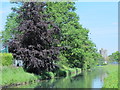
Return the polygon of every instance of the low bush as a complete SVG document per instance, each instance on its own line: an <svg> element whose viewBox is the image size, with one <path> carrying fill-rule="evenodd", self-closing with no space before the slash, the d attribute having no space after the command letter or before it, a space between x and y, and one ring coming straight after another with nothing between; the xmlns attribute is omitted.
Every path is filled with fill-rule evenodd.
<svg viewBox="0 0 120 90"><path fill-rule="evenodd" d="M79 74L81 73L81 69L80 68L76 68L76 73Z"/></svg>
<svg viewBox="0 0 120 90"><path fill-rule="evenodd" d="M118 74L119 76L118 72L119 74L118 69L118 65L107 65L102 67L106 70L107 70L108 74L106 78L105 76L103 88L118 88L119 86L119 81L118 77L119 79Z"/></svg>
<svg viewBox="0 0 120 90"><path fill-rule="evenodd" d="M60 70L56 72L56 76L59 77L65 77L69 76L69 71L64 69L58 69Z"/></svg>
<svg viewBox="0 0 120 90"><path fill-rule="evenodd" d="M69 71L69 75L71 76L75 76L77 73L76 72L76 68L71 68L67 71Z"/></svg>
<svg viewBox="0 0 120 90"><path fill-rule="evenodd" d="M0 62L2 65L3 66L7 66L12 64L13 62L13 55L10 53L0 53Z"/></svg>
<svg viewBox="0 0 120 90"><path fill-rule="evenodd" d="M60 69L59 70L55 72L57 77L61 77L62 75L62 77L73 76L77 75L81 73L81 69L79 68L71 68L62 64L59 64Z"/></svg>
<svg viewBox="0 0 120 90"><path fill-rule="evenodd" d="M50 79L54 78L54 73L52 72L45 72L44 74L45 76L44 75L45 80L46 78Z"/></svg>

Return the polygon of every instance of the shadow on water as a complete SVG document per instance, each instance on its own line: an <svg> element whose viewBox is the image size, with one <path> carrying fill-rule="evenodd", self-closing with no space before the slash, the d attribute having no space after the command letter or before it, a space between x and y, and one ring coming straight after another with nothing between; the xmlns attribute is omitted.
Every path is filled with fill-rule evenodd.
<svg viewBox="0 0 120 90"><path fill-rule="evenodd" d="M107 72L104 70L102 69L104 68L98 68L93 71L91 72L85 72L81 74L74 77L72 77L58 78L49 80L41 81L41 82L28 85L24 86L20 86L19 88L35 88L33 89L42 88L102 88L103 84L103 81L106 76L107 76Z"/></svg>

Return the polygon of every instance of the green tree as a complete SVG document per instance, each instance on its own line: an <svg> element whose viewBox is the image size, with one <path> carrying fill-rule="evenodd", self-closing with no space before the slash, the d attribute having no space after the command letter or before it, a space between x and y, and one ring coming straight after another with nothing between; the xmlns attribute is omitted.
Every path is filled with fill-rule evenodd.
<svg viewBox="0 0 120 90"><path fill-rule="evenodd" d="M90 68L97 64L97 60L98 60L100 55L97 53L97 49L95 48L95 44L90 40L88 34L89 34L89 30L86 30L88 29L81 27L83 26L79 24L79 18L75 12L76 9L74 5L76 3L72 2L46 2L46 4L45 9L46 9L43 13L50 16L50 18L46 20L48 20L53 21L61 30L60 44L57 45L60 46L68 48L66 49L68 50L61 51L60 59L65 58L65 60L63 60L64 64L68 63L69 65L67 66L72 67L76 67L83 68L85 69ZM6 28L3 35L4 39L4 41L6 41L14 35L14 33L13 28L19 25L18 21L20 20L16 19L17 18L17 14L16 14L11 17L7 19ZM7 34L9 36L6 38ZM11 25L10 23L12 23L12 27Z"/></svg>
<svg viewBox="0 0 120 90"><path fill-rule="evenodd" d="M96 47L95 49L95 44L90 40L88 34L89 32L90 31L82 27L83 26L79 24L79 18L75 12L74 12L76 8L75 8L74 4L76 4L73 2L48 2L47 5L46 9L46 13L50 13L51 18L49 19L52 20L61 28L62 37L61 38L61 46L63 46L67 47L67 50L62 52L62 55L68 59L69 66L72 67L78 67L86 69L86 68L90 68L97 63L98 56L97 51Z"/></svg>
<svg viewBox="0 0 120 90"><path fill-rule="evenodd" d="M112 53L112 55L109 55L109 60L112 61L117 61L118 63L120 55L119 51L115 51L117 52Z"/></svg>
<svg viewBox="0 0 120 90"><path fill-rule="evenodd" d="M2 33L2 39L3 43L7 42L11 39L15 37L15 35L19 32L17 31L16 30L16 29L19 24L18 21L21 19L17 19L18 15L19 14L17 14L13 12L12 13L11 12L7 18L7 21L5 27L5 29Z"/></svg>

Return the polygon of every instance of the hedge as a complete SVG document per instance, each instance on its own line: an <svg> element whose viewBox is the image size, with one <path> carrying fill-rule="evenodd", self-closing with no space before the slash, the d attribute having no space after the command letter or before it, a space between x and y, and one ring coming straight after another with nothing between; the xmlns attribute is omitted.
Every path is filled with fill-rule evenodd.
<svg viewBox="0 0 120 90"><path fill-rule="evenodd" d="M71 68L67 71L69 71L69 75L72 76L76 76L77 75L76 70L76 68Z"/></svg>
<svg viewBox="0 0 120 90"><path fill-rule="evenodd" d="M62 69L57 72L57 76L61 77L65 77L69 76L69 74L68 70L67 70Z"/></svg>
<svg viewBox="0 0 120 90"><path fill-rule="evenodd" d="M55 77L54 76L53 72L46 72L45 74L47 78L51 79Z"/></svg>
<svg viewBox="0 0 120 90"><path fill-rule="evenodd" d="M71 76L75 76L81 73L81 69L79 68L70 68L68 69L59 69L56 73L57 78L58 77L62 77L60 76L64 77Z"/></svg>
<svg viewBox="0 0 120 90"><path fill-rule="evenodd" d="M2 66L7 66L12 64L13 62L13 57L11 53L0 53L0 62Z"/></svg>
<svg viewBox="0 0 120 90"><path fill-rule="evenodd" d="M76 73L79 74L81 73L81 69L80 68L76 68Z"/></svg>

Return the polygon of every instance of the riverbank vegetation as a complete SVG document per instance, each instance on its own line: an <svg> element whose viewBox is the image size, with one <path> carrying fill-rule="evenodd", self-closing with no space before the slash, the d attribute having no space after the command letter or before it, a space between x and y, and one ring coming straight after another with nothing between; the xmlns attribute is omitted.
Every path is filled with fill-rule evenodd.
<svg viewBox="0 0 120 90"><path fill-rule="evenodd" d="M104 79L104 83L103 88L118 88L118 83L119 85L118 80L118 65L107 65L102 67L108 72L108 76Z"/></svg>
<svg viewBox="0 0 120 90"><path fill-rule="evenodd" d="M109 58L109 62L119 62L120 52L118 51L115 52L108 56Z"/></svg>
<svg viewBox="0 0 120 90"><path fill-rule="evenodd" d="M33 82L35 80L41 79L41 76L39 76L29 73L25 72L22 67L18 67L8 66L3 66L2 68L2 72L0 73L1 75L0 76L2 77L2 81L1 79L2 83L0 85L5 86L6 86L19 83L19 84L22 83L29 82Z"/></svg>
<svg viewBox="0 0 120 90"><path fill-rule="evenodd" d="M0 66L7 66L12 64L13 62L13 55L10 53L0 53Z"/></svg>
<svg viewBox="0 0 120 90"><path fill-rule="evenodd" d="M42 75L36 75L32 73L25 72L23 68L21 67L7 66L3 66L2 68L2 72L0 73L0 77L3 77L1 78L0 79L0 81L2 81L0 84L2 86L6 86L20 84L33 83L37 81L38 80L51 79L57 77L65 77L72 76L70 77L77 75L81 73L81 69L77 68L72 69L74 68L69 69L71 68L67 69L69 68L64 68L58 71L53 73L54 72L46 72Z"/></svg>
<svg viewBox="0 0 120 90"><path fill-rule="evenodd" d="M20 5L21 9L17 8L14 8L14 11L9 15L6 24L6 28L4 32L3 30L3 42L9 42L12 38L12 42L10 42L9 48L9 52L13 53L14 58L19 59L25 60L24 63L27 62L32 65L27 65L25 68L29 67L26 71L30 71L28 69L30 69L31 72L33 70L29 68L31 67L33 66L37 68L41 66L45 67L43 68L48 67L44 70L56 68L58 66L50 66L58 63L56 60L59 55L56 54L61 53L62 56L57 59L62 60L63 58L67 58L64 61L65 66L67 62L69 68L76 68L89 69L95 66L96 65L98 60L101 56L97 52L96 46L95 45L89 38L89 30L85 28L81 27L83 26L79 24L79 18L75 12L75 9L74 2L56 2L38 3L34 3L30 2L32 3L21 3ZM49 65L45 66L45 62L48 62L46 61L42 61L46 59L47 60L51 60L51 64L47 63ZM34 64L38 62L43 64L37 66L38 65ZM29 56L25 54L28 53L28 54L33 57L27 57ZM64 48L61 50L57 49L59 48ZM37 7L41 6L39 9ZM11 25L11 23L13 24L15 25ZM12 26L16 26L15 28ZM6 38L6 36L8 37L10 38ZM54 37L50 37L50 36L54 36ZM31 60L32 62L31 64L30 62ZM23 10L24 7L24 12ZM40 52L42 53L37 53ZM45 57L48 56L50 57ZM33 60L34 57L34 62ZM54 31L54 35L53 34ZM54 60L54 64L53 63Z"/></svg>
<svg viewBox="0 0 120 90"><path fill-rule="evenodd" d="M76 71L77 73L81 72L81 68L83 70L91 69L98 64L98 60L99 60L103 57L98 53L97 52L96 45L90 40L89 35L89 30L85 28L82 27L79 22L79 18L75 12L75 9L74 2L46 2L48 3L42 2L38 3L32 2L27 2L25 3L18 3L19 7L20 8L13 8L13 12L8 16L5 28L5 31L2 32L2 38L4 45L8 44L9 52L13 54L14 59L23 61L23 69L21 68L11 70L11 71L7 69L2 68L3 72L2 76L7 80L3 81L5 85L6 83L8 78L6 78L9 73L13 74L19 72L19 69L21 73L24 73L23 75L18 73L22 78L25 73L25 76L28 77L24 80L27 80L31 78L32 75L34 79L37 79L36 75L42 76L43 75L47 75L45 76L46 78L48 74L51 78L55 77L52 75L56 74L58 76L68 76L69 74L76 75ZM15 76L10 78L13 79L11 80L9 84L13 82L17 82L17 79L13 80ZM31 73L29 75L23 71L25 71ZM35 75L32 74L34 73Z"/></svg>

